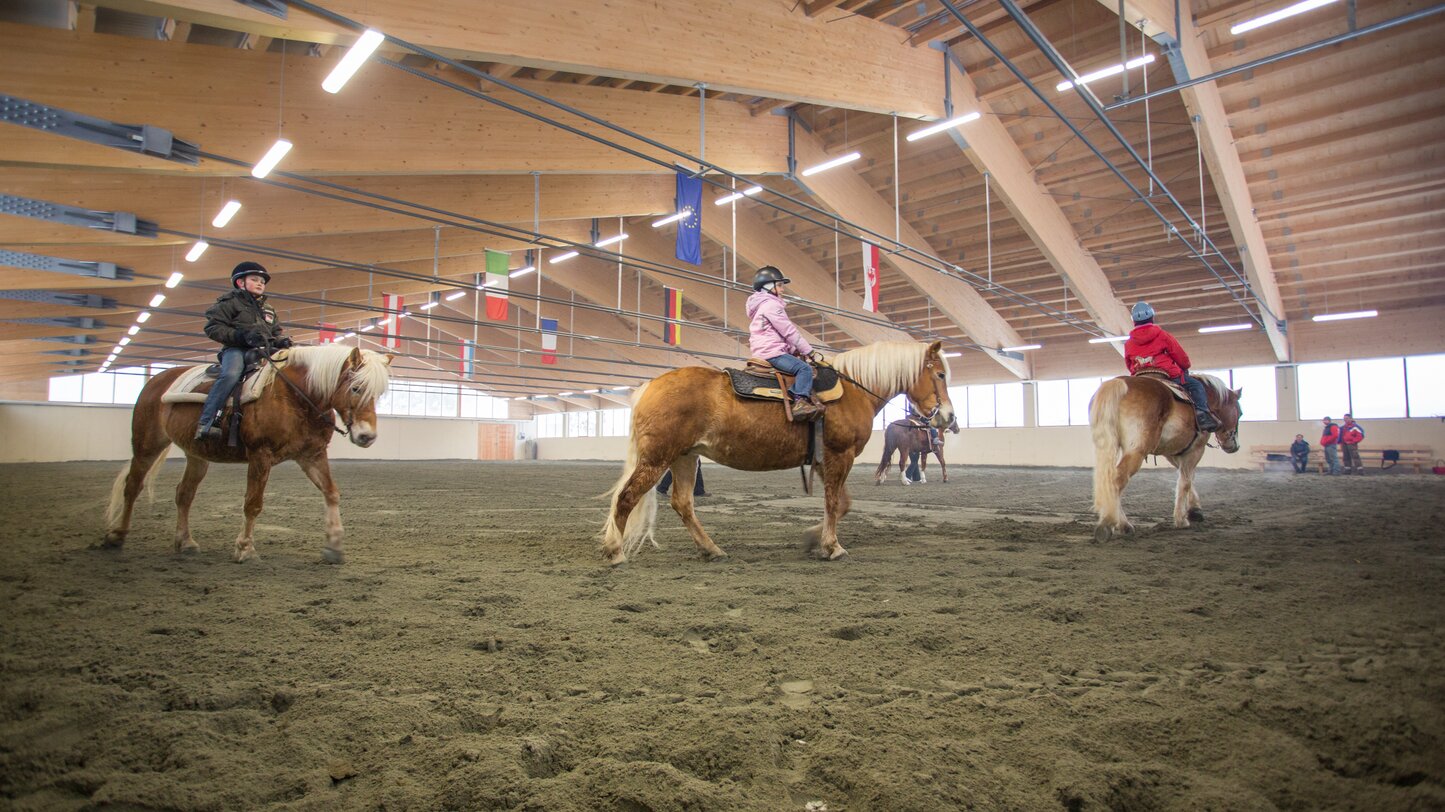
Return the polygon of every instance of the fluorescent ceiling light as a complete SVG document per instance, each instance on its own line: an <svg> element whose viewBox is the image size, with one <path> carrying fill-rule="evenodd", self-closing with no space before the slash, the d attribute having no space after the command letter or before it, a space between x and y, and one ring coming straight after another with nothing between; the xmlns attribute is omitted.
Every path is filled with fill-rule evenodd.
<svg viewBox="0 0 1445 812"><path fill-rule="evenodd" d="M343 335L342 338L345 339L356 337L357 333L354 331L349 331Z"/></svg>
<svg viewBox="0 0 1445 812"><path fill-rule="evenodd" d="M941 355L945 358L959 357L963 354L960 352L945 352Z"/></svg>
<svg viewBox="0 0 1445 812"><path fill-rule="evenodd" d="M377 323L383 326L388 325L392 323L394 319L391 315L387 317L382 319Z"/></svg>
<svg viewBox="0 0 1445 812"><path fill-rule="evenodd" d="M509 273L509 278L516 278L531 273L535 272L536 269L534 265L527 265L527 266L520 268Z"/></svg>
<svg viewBox="0 0 1445 812"><path fill-rule="evenodd" d="M600 390L596 389L593 389L589 390L584 390L583 394L597 394Z"/></svg>
<svg viewBox="0 0 1445 812"><path fill-rule="evenodd" d="M167 280L165 284L165 288L176 288L183 279L185 275L180 272L173 272Z"/></svg>
<svg viewBox="0 0 1445 812"><path fill-rule="evenodd" d="M562 392L557 394L560 397L571 396L575 394L572 392Z"/></svg>
<svg viewBox="0 0 1445 812"><path fill-rule="evenodd" d="M374 30L368 29L347 52L323 82L323 88L326 92L334 94L340 91L349 80L385 39L384 35Z"/></svg>
<svg viewBox="0 0 1445 812"><path fill-rule="evenodd" d="M166 298L165 294L157 293L151 299L148 306L151 308L155 308L160 306L164 302Z"/></svg>
<svg viewBox="0 0 1445 812"><path fill-rule="evenodd" d="M628 238L629 235L622 233L601 240L595 243L593 247L603 247L620 242Z"/></svg>
<svg viewBox="0 0 1445 812"><path fill-rule="evenodd" d="M1043 346L1036 343L1009 347L1004 347L1000 349L1000 352L1015 352L1039 349Z"/></svg>
<svg viewBox="0 0 1445 812"><path fill-rule="evenodd" d="M212 225L217 228L221 228L225 227L242 207L242 203L232 200L227 202L213 220Z"/></svg>
<svg viewBox="0 0 1445 812"><path fill-rule="evenodd" d="M466 295L466 291L459 290L448 294L445 298L446 301L453 301L462 297Z"/></svg>
<svg viewBox="0 0 1445 812"><path fill-rule="evenodd" d="M651 223L652 228L657 228L686 218L692 213L690 208L684 208L683 210L671 215Z"/></svg>
<svg viewBox="0 0 1445 812"><path fill-rule="evenodd" d="M1089 339L1089 343L1093 344L1110 343L1119 342L1128 340L1129 336L1103 336Z"/></svg>
<svg viewBox="0 0 1445 812"><path fill-rule="evenodd" d="M912 142L957 126L979 119L982 115L977 111L939 122L907 135L906 140Z"/></svg>
<svg viewBox="0 0 1445 812"><path fill-rule="evenodd" d="M1231 26L1230 33L1236 35L1265 26L1286 18L1330 4L1336 0L1304 0L1304 1L1265 15L1240 23Z"/></svg>
<svg viewBox="0 0 1445 812"><path fill-rule="evenodd" d="M1376 310L1361 311L1331 314L1325 314L1313 316L1311 321L1318 322L1323 322L1376 317L1378 314Z"/></svg>
<svg viewBox="0 0 1445 812"><path fill-rule="evenodd" d="M137 323L145 323L150 319L151 315L149 311L142 311L137 315L136 320Z"/></svg>
<svg viewBox="0 0 1445 812"><path fill-rule="evenodd" d="M252 176L258 178L265 178L285 156L293 146L291 142L284 139L278 139L251 171Z"/></svg>
<svg viewBox="0 0 1445 812"><path fill-rule="evenodd" d="M117 357L117 353L111 353L106 359L107 364L114 361Z"/></svg>
<svg viewBox="0 0 1445 812"><path fill-rule="evenodd" d="M550 264L557 264L575 257L579 255L579 252L575 251L572 251L553 257L549 261Z"/></svg>
<svg viewBox="0 0 1445 812"><path fill-rule="evenodd" d="M120 338L117 347L123 347L131 343L131 339L128 335Z"/></svg>
<svg viewBox="0 0 1445 812"><path fill-rule="evenodd" d="M733 202L746 196L753 196L764 190L760 185L756 185L748 189L730 194L720 198L714 203L717 205L722 205Z"/></svg>
<svg viewBox="0 0 1445 812"><path fill-rule="evenodd" d="M829 169L844 165L860 158L861 158L861 153L855 151L839 157L814 166L802 171L801 175L805 177L825 171Z"/></svg>
<svg viewBox="0 0 1445 812"><path fill-rule="evenodd" d="M613 391L627 391L631 389L631 386L620 386L615 388L614 386Z"/></svg>
<svg viewBox="0 0 1445 812"><path fill-rule="evenodd" d="M124 345L119 343L112 349L112 356L120 354L123 350ZM128 341L125 343L129 343Z"/></svg>
<svg viewBox="0 0 1445 812"><path fill-rule="evenodd" d="M368 324L360 328L359 332L368 332L376 328L376 324Z"/></svg>
<svg viewBox="0 0 1445 812"><path fill-rule="evenodd" d="M1252 324L1248 323L1240 323L1236 324L1215 326L1199 328L1198 332L1202 334L1247 330L1252 329Z"/></svg>
<svg viewBox="0 0 1445 812"><path fill-rule="evenodd" d="M404 311L396 315L398 320L403 319L411 315L410 311Z"/></svg>
<svg viewBox="0 0 1445 812"><path fill-rule="evenodd" d="M438 302L428 302L421 305L420 308L422 310L428 310L433 308L437 306Z"/></svg>
<svg viewBox="0 0 1445 812"><path fill-rule="evenodd" d="M128 335L133 336L139 333L142 328L138 325L132 325L128 330Z"/></svg>
<svg viewBox="0 0 1445 812"><path fill-rule="evenodd" d="M1155 58L1153 54L1146 55L1129 61L1122 65L1114 65L1079 77L1078 84L1083 85L1096 80L1123 73L1127 69L1134 69L1153 62ZM1075 83L1071 81L1063 81L1056 85L1056 91L1065 91L1071 89Z"/></svg>
<svg viewBox="0 0 1445 812"><path fill-rule="evenodd" d="M209 246L209 244L203 240L198 240L191 248L185 256L186 261L194 263L205 253Z"/></svg>

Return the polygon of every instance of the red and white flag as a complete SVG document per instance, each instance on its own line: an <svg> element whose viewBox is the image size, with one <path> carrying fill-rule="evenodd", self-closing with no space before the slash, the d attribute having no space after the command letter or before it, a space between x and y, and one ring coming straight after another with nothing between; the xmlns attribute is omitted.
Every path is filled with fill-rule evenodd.
<svg viewBox="0 0 1445 812"><path fill-rule="evenodd" d="M865 285L864 290L864 309L870 312L878 312L880 287L879 276L879 251L878 246L866 241L861 241L862 249Z"/></svg>
<svg viewBox="0 0 1445 812"><path fill-rule="evenodd" d="M383 306L388 312L381 320L384 332L381 337L382 347L389 349L400 349L400 342L401 320L399 315L403 307L403 297L398 294L391 294L383 293Z"/></svg>

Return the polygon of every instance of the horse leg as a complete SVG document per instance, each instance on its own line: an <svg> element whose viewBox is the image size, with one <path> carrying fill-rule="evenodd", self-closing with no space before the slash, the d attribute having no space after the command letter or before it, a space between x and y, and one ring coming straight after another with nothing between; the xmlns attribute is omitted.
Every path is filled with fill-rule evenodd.
<svg viewBox="0 0 1445 812"><path fill-rule="evenodd" d="M908 486L914 483L907 477L907 467L910 455L909 446L905 444L901 444L899 448L899 464L900 480L904 486Z"/></svg>
<svg viewBox="0 0 1445 812"><path fill-rule="evenodd" d="M888 467L889 469L894 448L888 443L885 434L885 448L882 457L874 475L875 481L875 485L881 485L886 479Z"/></svg>
<svg viewBox="0 0 1445 812"><path fill-rule="evenodd" d="M942 473L942 479L943 483L948 483L948 478L945 461L941 453L936 451L935 455L938 460Z"/></svg>
<svg viewBox="0 0 1445 812"><path fill-rule="evenodd" d="M234 560L238 563L257 557L253 542L253 534L255 523L262 509L265 489L272 464L270 460L261 454L257 454L249 462L247 481L247 491L244 506L244 519L243 528L235 543Z"/></svg>
<svg viewBox="0 0 1445 812"><path fill-rule="evenodd" d="M839 543L837 537L837 526L839 521L848 511L851 506L851 498L847 491L846 483L852 460L838 454L838 461L826 467L824 473L825 495L825 518L821 524L818 548L818 557L827 560L835 560L846 556L847 552Z"/></svg>
<svg viewBox="0 0 1445 812"><path fill-rule="evenodd" d="M163 462L170 442L158 425L144 436L133 438L133 456L128 467L118 476L114 485L108 511L109 525L101 545L108 548L119 548L124 544L131 524L135 501Z"/></svg>
<svg viewBox="0 0 1445 812"><path fill-rule="evenodd" d="M188 455L186 468L181 481L177 486L175 500L178 509L175 539L175 553L195 553L198 549L198 544L192 538L189 527L189 512L199 485L208 471L209 462L197 456Z"/></svg>
<svg viewBox="0 0 1445 812"><path fill-rule="evenodd" d="M926 473L926 462L929 452L923 451L919 451L919 478L918 482L921 484L927 484Z"/></svg>
<svg viewBox="0 0 1445 812"><path fill-rule="evenodd" d="M1178 477L1176 481L1175 499L1173 519L1175 528L1185 528L1190 526L1190 520L1195 518L1202 519L1203 515L1198 506L1198 499L1193 488L1193 480L1195 469L1202 454L1202 443L1198 453L1191 451L1178 460L1170 459L1178 467Z"/></svg>
<svg viewBox="0 0 1445 812"><path fill-rule="evenodd" d="M317 457L297 460L309 480L323 493L326 506L326 518L325 541L322 552L323 563L336 564L345 563L342 547L343 530L339 510L339 491L330 472L328 459L324 454Z"/></svg>
<svg viewBox="0 0 1445 812"><path fill-rule="evenodd" d="M1115 497L1112 504L1106 506L1100 517L1100 524L1096 531L1096 540L1108 539L1110 533L1131 534L1134 528L1125 515L1122 505L1122 495L1127 484L1142 466L1146 456L1145 452L1134 450L1124 452L1114 471L1115 485Z"/></svg>
<svg viewBox="0 0 1445 812"><path fill-rule="evenodd" d="M673 475L673 485L671 493L671 505L681 518L703 556L709 560L714 561L726 558L727 554L714 543L702 527L694 511L693 491L697 472L697 455L688 455L680 458L674 462L671 468Z"/></svg>
<svg viewBox="0 0 1445 812"><path fill-rule="evenodd" d="M656 485L667 467L665 463L650 461L640 462L624 473L614 492L611 510L604 528L601 550L606 561L613 566L626 562L625 546L636 547L652 539L656 507ZM634 527L629 526L633 512L640 510L642 515L634 518L642 523ZM679 477L674 473L673 494L679 490ZM689 475L687 491L690 495L693 478Z"/></svg>

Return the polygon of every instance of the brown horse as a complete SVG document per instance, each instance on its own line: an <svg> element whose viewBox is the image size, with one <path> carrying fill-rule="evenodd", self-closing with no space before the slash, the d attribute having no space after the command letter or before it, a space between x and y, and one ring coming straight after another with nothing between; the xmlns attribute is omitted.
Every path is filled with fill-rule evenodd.
<svg viewBox="0 0 1445 812"><path fill-rule="evenodd" d="M1122 509L1122 491L1148 455L1163 456L1178 469L1173 520L1175 527L1182 528L1204 517L1193 483L1194 471L1207 446L1208 434L1197 431L1194 405L1178 400L1164 382L1152 376L1123 376L1104 382L1091 400L1089 414L1095 451L1094 484L1094 507L1100 518L1094 534L1096 541L1105 541L1115 532L1127 534L1133 530ZM1211 411L1220 419L1221 427L1215 434L1223 451L1232 454L1238 451L1238 426L1242 412L1239 401L1243 390L1231 390L1219 379L1209 375L1196 375L1204 384Z"/></svg>
<svg viewBox="0 0 1445 812"><path fill-rule="evenodd" d="M611 506L602 537L602 552L609 563L620 564L652 538L657 513L654 486L669 467L675 477L670 500L703 555L714 560L726 555L706 534L693 511L692 493L696 460L700 455L731 468L752 471L778 470L801 465L807 456L809 425L788 423L778 403L738 399L725 372L699 367L689 367L664 373L635 393L629 453L623 473L610 493ZM843 396L827 406L823 435L823 476L825 491L825 518L804 534L810 550L817 549L821 559L837 559L847 553L837 540L837 524L851 506L845 483L853 463L871 436L873 416L896 394L906 393L915 410L942 427L954 418L948 394L949 372L938 343L883 342L840 354L832 361L842 380Z"/></svg>
<svg viewBox="0 0 1445 812"><path fill-rule="evenodd" d="M900 479L905 486L915 482L906 476L906 468L916 460L919 467L919 482L926 483L926 461L929 454L934 455L942 468L943 482L948 481L944 452L944 441L941 434L934 435L938 430L928 426L921 426L909 419L891 422L884 431L885 449L875 473L875 485L880 485L886 480L887 470L896 451L899 455ZM955 418L943 430L957 434L961 431Z"/></svg>
<svg viewBox="0 0 1445 812"><path fill-rule="evenodd" d="M370 447L377 437L375 400L385 391L389 380L390 355L333 344L289 349L273 380L257 401L243 406L238 448L232 448L223 440L193 440L201 403L163 403L161 397L188 368L180 367L164 371L148 381L135 404L132 420L132 461L115 479L107 515L108 529L102 545L116 549L125 543L137 497L158 471L172 442L186 452L187 466L175 493L178 516L175 543L176 552L193 552L199 548L188 530L189 511L198 486L212 461L249 464L243 527L235 543L234 558L238 563L256 556L252 535L272 466L293 459L324 495L327 513L323 560L331 564L344 561L338 491L330 473L327 449L334 432L347 434L354 445ZM337 413L348 428L344 432L334 424Z"/></svg>

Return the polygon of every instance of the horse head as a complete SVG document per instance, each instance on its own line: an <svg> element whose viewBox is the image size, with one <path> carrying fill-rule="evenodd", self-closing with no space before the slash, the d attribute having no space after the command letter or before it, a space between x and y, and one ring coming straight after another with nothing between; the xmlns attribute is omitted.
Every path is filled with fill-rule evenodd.
<svg viewBox="0 0 1445 812"><path fill-rule="evenodd" d="M916 412L927 419L930 425L942 428L957 424L949 393L949 368L941 350L941 342L935 340L925 350L922 366L916 379L905 390L908 398Z"/></svg>
<svg viewBox="0 0 1445 812"><path fill-rule="evenodd" d="M1240 402L1242 394L1242 387L1237 390L1232 390L1222 386L1221 403L1215 410L1215 414L1220 419L1221 427L1214 433L1220 444L1220 448L1227 453L1233 454L1239 450L1238 431L1239 424L1242 417L1242 408Z"/></svg>
<svg viewBox="0 0 1445 812"><path fill-rule="evenodd" d="M376 400L386 389L389 379L389 367L393 356L354 348L343 363L328 399L328 405L335 410L347 428L347 435L352 443L363 448L369 447L377 438Z"/></svg>

